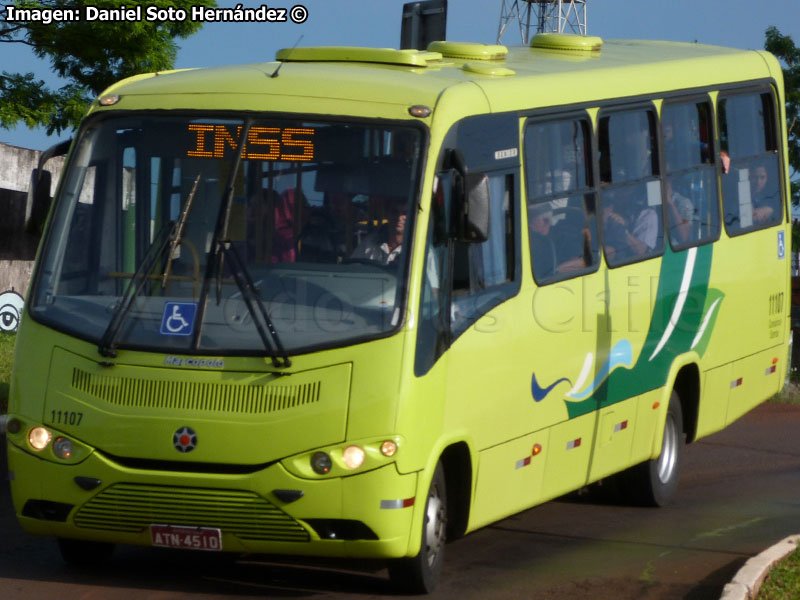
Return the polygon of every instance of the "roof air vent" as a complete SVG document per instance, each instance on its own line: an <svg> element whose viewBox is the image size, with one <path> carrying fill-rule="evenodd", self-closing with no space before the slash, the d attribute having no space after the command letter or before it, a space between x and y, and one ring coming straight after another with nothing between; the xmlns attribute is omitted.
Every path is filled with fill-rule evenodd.
<svg viewBox="0 0 800 600"><path fill-rule="evenodd" d="M430 52L436 52L441 54L444 58L455 59L478 60L484 60L491 61L504 60L508 52L507 47L502 45L490 45L478 43L466 42L436 41L429 44L427 50Z"/></svg>
<svg viewBox="0 0 800 600"><path fill-rule="evenodd" d="M572 34L558 33L539 33L534 36L530 44L532 48L551 50L586 52L600 52L603 42L602 38L594 36L585 36Z"/></svg>

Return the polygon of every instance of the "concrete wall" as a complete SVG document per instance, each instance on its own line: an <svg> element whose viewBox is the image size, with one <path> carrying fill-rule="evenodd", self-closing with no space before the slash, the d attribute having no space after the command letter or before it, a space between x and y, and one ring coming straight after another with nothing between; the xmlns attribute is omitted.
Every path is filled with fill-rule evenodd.
<svg viewBox="0 0 800 600"><path fill-rule="evenodd" d="M9 291L15 291L24 297L26 296L33 268L33 260L0 260L0 292Z"/></svg>
<svg viewBox="0 0 800 600"><path fill-rule="evenodd" d="M0 189L27 193L29 187L32 170L37 167L41 152L0 143ZM51 195L54 195L59 175L64 163L64 156L51 159L47 164L47 169L53 173Z"/></svg>
<svg viewBox="0 0 800 600"><path fill-rule="evenodd" d="M21 148L0 143L0 179L0 189L22 192L27 192L29 184L31 171L36 167L41 153L38 151Z"/></svg>

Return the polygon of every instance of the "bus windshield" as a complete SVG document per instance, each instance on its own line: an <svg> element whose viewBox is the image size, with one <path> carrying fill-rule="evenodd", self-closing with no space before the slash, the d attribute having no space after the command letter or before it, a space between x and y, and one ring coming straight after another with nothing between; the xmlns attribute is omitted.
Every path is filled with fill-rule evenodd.
<svg viewBox="0 0 800 600"><path fill-rule="evenodd" d="M180 353L269 355L276 340L290 354L351 343L390 333L401 321L413 216L419 178L422 134L419 129L399 125L272 119L150 115L103 119L83 130L66 169L43 251L32 302L33 317L58 329L97 343L113 338L115 347Z"/></svg>

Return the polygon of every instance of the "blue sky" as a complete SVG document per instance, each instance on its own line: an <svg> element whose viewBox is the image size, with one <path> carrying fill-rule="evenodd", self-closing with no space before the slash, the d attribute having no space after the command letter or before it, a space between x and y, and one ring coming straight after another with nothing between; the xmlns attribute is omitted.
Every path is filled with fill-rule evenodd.
<svg viewBox="0 0 800 600"><path fill-rule="evenodd" d="M277 0L273 2L241 2L246 6L257 7L262 4L288 9L300 2L308 9L308 20L302 24L217 23L204 25L199 33L185 40L180 40L176 67L183 68L270 61L278 49L294 45L302 34L300 45L338 45L399 47L401 7L407 0ZM774 0L756 3L751 0L587 0L587 33L607 38L636 38L696 42L750 49L763 48L765 28L773 24L800 44L800 0ZM453 40L496 43L502 0L449 0L447 38ZM32 72L49 83L57 83L49 73L47 64L36 59L30 49L22 45L0 45L0 70ZM0 142L42 150L70 134L49 138L41 131L32 131L23 126L12 130L0 130ZM501 42L511 46L520 43L518 29L510 25ZM234 7L236 2L218 0L219 7ZM134 2L120 0L120 4L131 6Z"/></svg>

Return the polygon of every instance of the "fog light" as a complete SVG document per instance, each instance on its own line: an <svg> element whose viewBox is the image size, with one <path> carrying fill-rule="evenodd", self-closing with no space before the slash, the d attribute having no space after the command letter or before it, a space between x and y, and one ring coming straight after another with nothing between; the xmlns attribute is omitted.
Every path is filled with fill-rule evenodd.
<svg viewBox="0 0 800 600"><path fill-rule="evenodd" d="M67 459L71 457L73 453L73 446L72 442L67 438L63 437L59 437L54 440L53 445L53 451L55 455L59 458L63 459Z"/></svg>
<svg viewBox="0 0 800 600"><path fill-rule="evenodd" d="M315 452L311 458L311 468L318 474L324 475L330 472L332 464L331 459L325 452Z"/></svg>
<svg viewBox="0 0 800 600"><path fill-rule="evenodd" d="M363 449L354 445L345 448L343 452L342 459L346 467L350 469L356 469L363 465L365 458L365 453Z"/></svg>
<svg viewBox="0 0 800 600"><path fill-rule="evenodd" d="M382 455L389 457L394 456L397 450L397 445L394 441L388 440L383 442L380 448Z"/></svg>
<svg viewBox="0 0 800 600"><path fill-rule="evenodd" d="M22 428L22 422L15 418L12 418L7 421L6 429L8 433L15 434L19 432Z"/></svg>
<svg viewBox="0 0 800 600"><path fill-rule="evenodd" d="M51 439L51 434L45 427L35 427L29 431L28 441L32 447L37 450L42 450L47 447Z"/></svg>

